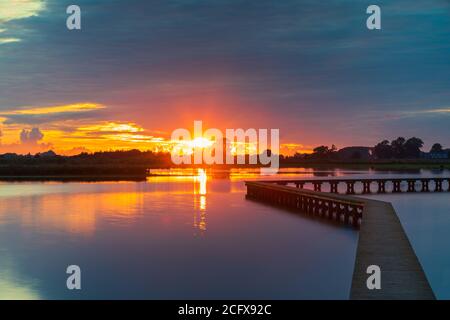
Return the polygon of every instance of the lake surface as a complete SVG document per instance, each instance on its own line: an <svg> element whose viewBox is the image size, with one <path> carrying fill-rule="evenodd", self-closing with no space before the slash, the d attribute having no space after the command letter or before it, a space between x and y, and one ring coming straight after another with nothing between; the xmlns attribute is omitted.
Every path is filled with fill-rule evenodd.
<svg viewBox="0 0 450 320"><path fill-rule="evenodd" d="M356 230L294 214L245 199L244 180L261 179L254 172L236 170L231 173L212 174L192 171L190 176L179 176L180 172L171 172L171 176L150 177L146 182L96 182L92 183L72 182L0 182L0 298L45 299L232 299L347 299L349 295L358 235ZM449 193L423 195L388 195L383 197L391 197L434 290L440 298L450 298L450 254L448 248L450 242ZM291 169L275 178L299 178L331 176L364 176L401 174L342 170L316 171L308 169ZM82 288L79 292L66 289L66 267L75 264L82 269ZM407 173L416 176L444 175L449 176L449 172L430 172ZM427 197L434 206L429 207Z"/></svg>

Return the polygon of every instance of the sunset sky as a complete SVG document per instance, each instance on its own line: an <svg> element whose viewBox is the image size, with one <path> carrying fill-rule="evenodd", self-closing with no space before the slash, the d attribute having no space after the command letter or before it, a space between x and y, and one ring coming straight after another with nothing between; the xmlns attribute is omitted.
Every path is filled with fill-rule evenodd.
<svg viewBox="0 0 450 320"><path fill-rule="evenodd" d="M206 128L279 128L283 152L307 151L320 144L343 146L352 145L372 146L380 140L416 136L424 139L426 150L436 141L450 148L450 0L419 0L375 1L382 10L382 31L369 31L366 27L366 9L373 1L329 0L280 1L208 0L0 0L0 152L37 152L52 149L59 153L72 154L87 151L132 148L162 150L168 146L171 132L178 128L192 129L194 120L202 120ZM66 27L66 7L72 4L80 5L82 12L82 31L69 31Z"/></svg>

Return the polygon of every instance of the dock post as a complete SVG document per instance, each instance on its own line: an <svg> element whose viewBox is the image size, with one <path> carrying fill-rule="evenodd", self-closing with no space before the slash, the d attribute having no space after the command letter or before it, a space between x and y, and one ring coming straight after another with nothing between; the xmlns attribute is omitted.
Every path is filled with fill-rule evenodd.
<svg viewBox="0 0 450 320"><path fill-rule="evenodd" d="M372 181L363 181L363 189L362 193L365 194L370 194L371 192L370 186Z"/></svg>
<svg viewBox="0 0 450 320"><path fill-rule="evenodd" d="M321 200L317 199L316 199L314 204L314 208L313 213L315 215L319 215L320 213L321 206L322 204Z"/></svg>
<svg viewBox="0 0 450 320"><path fill-rule="evenodd" d="M400 186L401 180L392 180L393 184L393 191L391 192L395 193L399 193L401 192L401 188Z"/></svg>
<svg viewBox="0 0 450 320"><path fill-rule="evenodd" d="M314 187L314 191L318 191L320 192L321 190L322 182L313 182Z"/></svg>
<svg viewBox="0 0 450 320"><path fill-rule="evenodd" d="M429 192L429 180L427 179L423 179L421 180L422 182L422 187L421 192Z"/></svg>
<svg viewBox="0 0 450 320"><path fill-rule="evenodd" d="M304 184L306 183L303 182L296 182L295 184L297 189L298 188L303 189L304 188Z"/></svg>
<svg viewBox="0 0 450 320"><path fill-rule="evenodd" d="M435 186L435 190L433 191L437 192L441 192L443 191L442 187L442 183L443 179L437 178L435 180L434 178Z"/></svg>
<svg viewBox="0 0 450 320"><path fill-rule="evenodd" d="M415 192L415 184L416 180L413 180L409 179L408 181L407 179L408 187L407 192Z"/></svg>
<svg viewBox="0 0 450 320"><path fill-rule="evenodd" d="M326 210L324 214L324 217L329 218L332 213L333 207L333 202L329 200L327 202L327 206Z"/></svg>
<svg viewBox="0 0 450 320"><path fill-rule="evenodd" d="M354 187L355 182L353 181L346 181L347 187L347 192L345 193L350 194L355 194Z"/></svg>
<svg viewBox="0 0 450 320"><path fill-rule="evenodd" d="M378 193L383 194L381 193L386 193L385 186L386 181L385 180L381 180L379 181L378 182Z"/></svg>
<svg viewBox="0 0 450 320"><path fill-rule="evenodd" d="M333 193L337 194L338 192L338 183L340 182L336 181L331 181L329 182L330 184L330 192Z"/></svg>

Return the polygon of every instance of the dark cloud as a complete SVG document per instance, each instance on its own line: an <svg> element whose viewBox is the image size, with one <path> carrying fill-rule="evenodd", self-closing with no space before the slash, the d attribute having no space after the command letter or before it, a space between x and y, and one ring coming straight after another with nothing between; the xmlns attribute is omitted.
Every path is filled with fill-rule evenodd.
<svg viewBox="0 0 450 320"><path fill-rule="evenodd" d="M377 1L382 9L382 31L368 31L365 27L365 10L373 1L330 0L325 2L314 0L295 1L193 0L145 0L76 1L82 9L82 32L70 32L65 29L65 9L71 1L47 0L47 11L38 17L15 21L8 29L11 34L19 29L22 43L0 46L0 106L53 104L63 101L97 101L111 106L108 112L145 122L145 127L169 130L167 123L181 111L170 105L181 98L195 100L190 114L219 113L231 118L239 113L246 126L258 126L256 114L263 114L272 121L272 125L282 129L282 136L307 142L315 137L366 142L370 143L385 131L404 134L416 120L374 122L362 120L360 116L367 113L383 115L387 113L450 106L450 64L448 56L450 46L449 1L419 0ZM427 117L416 130L426 139L449 136L450 129L434 117ZM234 97L226 106L201 106L202 97L218 94ZM10 116L7 122L37 125L46 120L41 117ZM427 130L432 125L435 131Z"/></svg>
<svg viewBox="0 0 450 320"><path fill-rule="evenodd" d="M31 130L23 129L20 134L20 140L22 144L36 144L41 140L44 138L44 134L38 129L40 128L32 128Z"/></svg>

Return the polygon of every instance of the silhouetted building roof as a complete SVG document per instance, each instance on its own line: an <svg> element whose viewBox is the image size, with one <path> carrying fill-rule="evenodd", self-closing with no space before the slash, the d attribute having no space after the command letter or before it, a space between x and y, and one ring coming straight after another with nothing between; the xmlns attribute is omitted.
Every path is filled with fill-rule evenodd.
<svg viewBox="0 0 450 320"><path fill-rule="evenodd" d="M421 158L428 159L449 159L450 157L450 149L446 149L441 151L423 152L421 154Z"/></svg>

